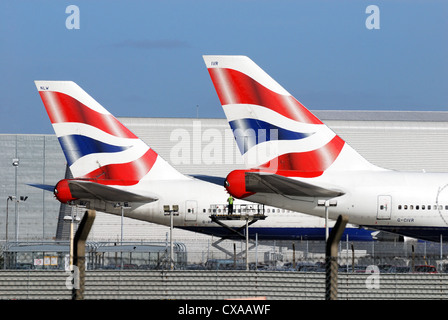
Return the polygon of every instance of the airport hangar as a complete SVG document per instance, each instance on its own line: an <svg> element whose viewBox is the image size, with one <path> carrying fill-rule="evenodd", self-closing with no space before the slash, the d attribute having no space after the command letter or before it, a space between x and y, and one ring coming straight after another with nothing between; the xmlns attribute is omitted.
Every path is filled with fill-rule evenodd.
<svg viewBox="0 0 448 320"><path fill-rule="evenodd" d="M47 192L30 186L27 184L55 184L66 175L66 161L55 135L25 134L0 134L0 222L0 242L17 240L20 241L67 240L69 236L69 223L62 218L70 213L70 208L60 205L51 192ZM317 116L367 159L378 166L396 170L448 172L448 112L378 111L313 111ZM231 170L243 168L243 163L226 119L166 118L130 118L124 117L118 119L183 174L201 174L225 177ZM167 227L125 218L123 241L164 241L169 231ZM89 237L89 241L119 241L121 234L121 217L97 212L97 217ZM208 240L209 236L176 229L175 234L175 241ZM26 201L17 203L7 200L9 196L27 197ZM8 214L8 225L4 224ZM16 215L18 220L16 229Z"/></svg>

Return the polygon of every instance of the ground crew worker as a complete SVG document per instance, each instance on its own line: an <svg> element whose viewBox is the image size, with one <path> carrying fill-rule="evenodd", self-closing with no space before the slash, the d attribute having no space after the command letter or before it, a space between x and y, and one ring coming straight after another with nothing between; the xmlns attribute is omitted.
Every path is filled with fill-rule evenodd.
<svg viewBox="0 0 448 320"><path fill-rule="evenodd" d="M231 194L230 196L229 194L228 200L227 198L228 206L228 214L233 214L233 203L234 199Z"/></svg>

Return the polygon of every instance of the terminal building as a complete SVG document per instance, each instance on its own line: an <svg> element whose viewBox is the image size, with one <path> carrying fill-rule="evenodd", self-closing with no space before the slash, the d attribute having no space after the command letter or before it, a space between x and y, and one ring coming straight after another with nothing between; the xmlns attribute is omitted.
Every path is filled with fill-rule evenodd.
<svg viewBox="0 0 448 320"><path fill-rule="evenodd" d="M23 134L0 134L0 141L0 242L9 241L47 241L68 239L69 224L63 217L72 214L70 207L62 206L54 197L52 193L30 186L30 184L40 184L53 185L68 175L66 161L55 135ZM376 165L394 170L448 172L448 112L359 111L313 111L316 115L362 155ZM161 156L184 174L201 174L225 177L231 170L243 168L244 165L226 119L166 118L118 118L121 122L143 140ZM169 230L167 227L130 219L124 219L124 241L164 241ZM121 217L98 213L94 225L89 237L90 241L119 241L121 233ZM176 230L176 241L197 239L206 240L210 237L186 231Z"/></svg>

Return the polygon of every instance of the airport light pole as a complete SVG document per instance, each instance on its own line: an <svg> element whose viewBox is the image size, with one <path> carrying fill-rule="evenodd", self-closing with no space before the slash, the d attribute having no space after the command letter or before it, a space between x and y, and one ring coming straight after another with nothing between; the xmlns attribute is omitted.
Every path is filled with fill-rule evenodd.
<svg viewBox="0 0 448 320"><path fill-rule="evenodd" d="M18 200L17 199L17 176L17 172L19 164L19 159L17 158L13 158L12 161L12 166L14 167L15 175L15 189L14 200ZM18 205L17 201L15 201L14 212L15 212L15 216L16 242L17 240L17 225ZM17 154L17 138L16 140L16 156ZM12 201L12 198L11 199Z"/></svg>
<svg viewBox="0 0 448 320"><path fill-rule="evenodd" d="M119 203L115 204L115 207L120 207L121 209L121 230L120 243L121 247L123 246L123 242L124 232L123 230L124 226L124 209L130 209L131 207L128 202L122 202L124 203ZM120 262L121 268L122 270L123 268L123 254L122 250L123 248L121 248L121 264Z"/></svg>
<svg viewBox="0 0 448 320"><path fill-rule="evenodd" d="M69 264L69 270L72 270L73 268L74 246L74 222L79 222L80 220L79 216L77 214L77 210L75 214L74 211L77 207L73 206L71 206L71 215L69 216L64 216L63 220L65 221L69 221L70 223L70 237L69 242L70 247Z"/></svg>
<svg viewBox="0 0 448 320"><path fill-rule="evenodd" d="M20 198L18 199L16 199L17 210L16 215L16 228L15 233L16 241L18 244L19 230L18 226L19 224L19 203L21 202L25 202L27 200L28 196L20 196Z"/></svg>
<svg viewBox="0 0 448 320"><path fill-rule="evenodd" d="M173 238L173 210L170 210L170 270L174 270L174 255Z"/></svg>
<svg viewBox="0 0 448 320"><path fill-rule="evenodd" d="M249 271L248 252L249 248L249 243L248 245L249 239L249 233L248 222L249 218L247 213L245 221L246 223L245 227L246 245L246 260L245 258L246 271Z"/></svg>
<svg viewBox="0 0 448 320"><path fill-rule="evenodd" d="M321 199L323 200L318 200L318 206L324 206L325 208L325 237L326 241L328 240L329 236L329 228L328 224L329 214L329 207L333 207L337 206L337 200L325 200Z"/></svg>
<svg viewBox="0 0 448 320"><path fill-rule="evenodd" d="M121 245L123 245L123 239L124 233L123 229L124 221L124 210L126 209L130 209L131 207L128 202L124 202L123 204L119 204L117 205L121 207Z"/></svg>
<svg viewBox="0 0 448 320"><path fill-rule="evenodd" d="M16 196L8 196L7 200L6 213L6 224L5 241L7 244L8 240L8 230L9 212L9 201L12 201L16 199Z"/></svg>
<svg viewBox="0 0 448 320"><path fill-rule="evenodd" d="M20 198L17 197L17 172L19 164L19 159L17 158L13 158L12 160L12 164L15 169L15 196L11 196L7 198L11 200L11 202L14 198L15 202L15 234L16 242L18 242L19 230L18 231L19 217L19 203L27 200L28 196L20 196ZM17 144L16 143L16 148L17 148ZM17 152L17 150L16 149L16 154Z"/></svg>

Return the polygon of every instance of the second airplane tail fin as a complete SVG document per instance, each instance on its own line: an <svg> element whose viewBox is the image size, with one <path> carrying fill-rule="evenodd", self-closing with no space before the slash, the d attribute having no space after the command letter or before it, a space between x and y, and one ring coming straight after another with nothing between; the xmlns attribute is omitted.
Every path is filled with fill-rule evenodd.
<svg viewBox="0 0 448 320"><path fill-rule="evenodd" d="M244 56L204 56L204 60L229 123L232 129L239 148L248 167L262 169L266 171L281 172L285 174L303 177L316 177L321 175L327 170L358 170L376 168L349 146L289 93L249 58Z"/></svg>
<svg viewBox="0 0 448 320"><path fill-rule="evenodd" d="M144 179L162 179L187 178L171 166L154 151L128 129L103 107L74 82L70 81L36 81L35 83L59 141L71 171L74 178L100 181L104 184L125 185L133 185Z"/></svg>

